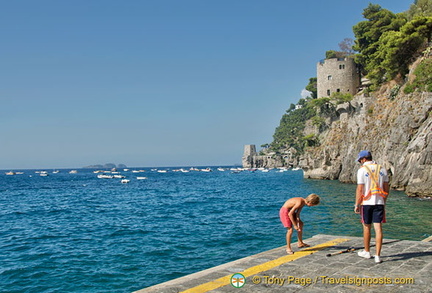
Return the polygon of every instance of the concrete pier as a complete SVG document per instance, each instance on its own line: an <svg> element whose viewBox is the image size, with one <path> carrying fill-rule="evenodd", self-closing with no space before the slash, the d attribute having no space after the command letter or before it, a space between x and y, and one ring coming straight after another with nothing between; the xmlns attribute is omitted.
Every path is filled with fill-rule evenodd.
<svg viewBox="0 0 432 293"><path fill-rule="evenodd" d="M135 293L163 292L165 293L180 292L298 292L304 293L318 292L432 292L432 242L385 239L383 245L381 256L382 263L376 264L373 259L365 259L358 256L357 252L363 248L363 239L359 237L351 237L327 235L319 234L304 241L311 246L304 249L296 249L296 244L292 244L294 255L287 255L284 247L277 248L163 283L137 291ZM372 240L371 254L374 254L374 244Z"/></svg>

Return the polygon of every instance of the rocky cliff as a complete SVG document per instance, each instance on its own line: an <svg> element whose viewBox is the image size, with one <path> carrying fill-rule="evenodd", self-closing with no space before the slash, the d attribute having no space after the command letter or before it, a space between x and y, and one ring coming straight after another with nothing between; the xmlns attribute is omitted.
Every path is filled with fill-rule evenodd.
<svg viewBox="0 0 432 293"><path fill-rule="evenodd" d="M319 144L313 147L307 147L302 155L293 154L289 156L279 155L285 151L280 149L274 154L257 155L250 159L251 167L263 167L300 166L304 171L304 178L337 180L354 183L359 165L355 160L359 151L366 149L372 152L374 160L381 164L388 170L391 180L391 188L405 191L408 195L423 197L432 196L432 92L414 92L406 95L403 90L407 83L402 81L392 81L382 86L378 91L368 94L360 92L349 102L337 105L330 105L322 116L325 122L319 126L307 120L303 135L314 135L318 138ZM413 72L420 59L411 66L411 72L408 76L408 81L413 79Z"/></svg>
<svg viewBox="0 0 432 293"><path fill-rule="evenodd" d="M305 133L315 133L319 137L320 145L312 148L307 148L305 154L299 158L299 166L303 168L305 178L337 179L343 182L355 182L355 175L359 165L355 160L359 151L366 149L371 151L375 160L387 169L391 177L391 185L393 189L404 190L408 195L424 197L432 195L432 92L416 92L404 95L403 88L393 81L382 86L380 90L367 96L361 92L350 102L337 106L333 115L327 119L325 130L321 132L311 125L305 129Z"/></svg>

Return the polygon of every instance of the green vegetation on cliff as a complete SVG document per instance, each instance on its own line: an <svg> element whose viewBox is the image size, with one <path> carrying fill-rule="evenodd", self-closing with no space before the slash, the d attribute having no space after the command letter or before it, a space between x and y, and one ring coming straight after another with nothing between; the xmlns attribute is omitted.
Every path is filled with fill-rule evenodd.
<svg viewBox="0 0 432 293"><path fill-rule="evenodd" d="M293 148L299 151L303 150L304 143L303 136L303 131L305 127L305 121L315 116L316 112L315 108L308 103L304 103L305 100L300 100L304 102L299 104L302 108L291 110L292 109L287 110L287 113L283 115L279 127L277 127L274 136L273 135L274 140L271 145L271 149L276 150Z"/></svg>
<svg viewBox="0 0 432 293"><path fill-rule="evenodd" d="M418 1L412 6L410 15L408 12L396 14L382 8L378 5L371 4L364 10L363 15L366 20L359 23L353 27L353 31L356 38L353 49L359 53L355 55L355 62L360 65L365 75L371 80L375 87L398 76L404 77L408 73L409 67L416 55L426 48L432 37L432 13L428 10L419 9L420 5L427 4L432 8L432 0Z"/></svg>
<svg viewBox="0 0 432 293"><path fill-rule="evenodd" d="M409 67L416 58L422 54L431 54L432 28L432 0L415 0L407 12L396 14L375 4L371 4L363 10L363 15L366 20L354 25L353 30L356 40L346 39L338 45L342 51L326 51L326 58L338 58L353 55L363 75L367 77L373 84L367 91L376 90L383 83L395 79L399 82L391 96L393 97L405 82L405 77L409 71ZM307 120L321 131L326 127L326 118L331 117L336 113L336 105L348 102L354 97L350 94L336 93L329 97L317 99L317 78L310 78L309 83L305 88L311 92L310 98L300 99L297 105L292 104L281 119L280 124L276 129L269 149L279 154L283 150L293 149L299 154L303 153L306 147L319 145L319 139L314 135L304 135ZM416 69L415 73L416 77L411 83L407 83L404 90L406 94L415 90L432 92L432 61L429 59L422 62Z"/></svg>
<svg viewBox="0 0 432 293"><path fill-rule="evenodd" d="M415 76L416 76L413 82L406 85L404 91L406 94L414 92L416 90L423 91L432 92L432 60L430 59L426 59L421 62L417 67L414 72Z"/></svg>
<svg viewBox="0 0 432 293"><path fill-rule="evenodd" d="M280 126L276 128L274 136L273 135L274 140L270 147L274 152L278 153L280 149L295 149L297 153L301 154L306 147L315 146L319 145L319 139L314 135L304 135L303 132L306 125L306 121L310 121L318 130L323 131L326 126L325 118L334 115L336 111L335 107L339 104L351 101L353 97L352 95L335 92L331 97L301 99L297 108L293 104L286 112L281 119Z"/></svg>

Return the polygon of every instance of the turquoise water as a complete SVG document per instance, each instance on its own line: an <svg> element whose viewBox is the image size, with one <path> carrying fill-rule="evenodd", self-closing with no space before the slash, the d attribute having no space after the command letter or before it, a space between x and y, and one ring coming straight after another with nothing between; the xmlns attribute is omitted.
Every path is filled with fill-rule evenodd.
<svg viewBox="0 0 432 293"><path fill-rule="evenodd" d="M146 173L121 172L131 181L127 184L121 184L119 179L100 179L90 170L79 170L78 174L70 174L66 170L44 177L26 169L22 175L8 176L0 173L0 264L0 292L129 292L277 247L285 244L285 231L279 221L278 210L286 199L296 196L305 196L313 192L321 196L322 204L315 207L304 207L301 217L305 223L304 239L317 234L360 236L362 232L358 217L353 212L355 186L334 181L312 180L303 180L301 171L275 172L242 172L235 175L228 171L196 172L176 172L160 173L146 169ZM387 214L388 223L384 226L385 238L417 240L430 236L432 224L430 215L432 201L409 198L402 193L393 191L388 201ZM136 176L147 176L148 180L136 180Z"/></svg>

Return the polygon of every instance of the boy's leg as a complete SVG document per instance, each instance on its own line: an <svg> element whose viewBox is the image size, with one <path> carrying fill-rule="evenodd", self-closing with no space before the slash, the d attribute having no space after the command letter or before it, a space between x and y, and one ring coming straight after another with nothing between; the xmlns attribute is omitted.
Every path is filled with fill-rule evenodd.
<svg viewBox="0 0 432 293"><path fill-rule="evenodd" d="M286 239L287 245L286 252L289 253L291 252L292 255L291 243L291 239L293 231L293 229L294 228L290 227L288 229L287 227Z"/></svg>
<svg viewBox="0 0 432 293"><path fill-rule="evenodd" d="M300 231L297 231L298 239L298 247L300 248L305 247L309 247L309 245L303 242L302 238L303 228L304 225L302 221L299 221L299 223Z"/></svg>
<svg viewBox="0 0 432 293"><path fill-rule="evenodd" d="M299 245L303 243L302 237L303 227L303 222L301 221L299 221L298 226L299 224L300 231L297 231L298 239L298 241Z"/></svg>

